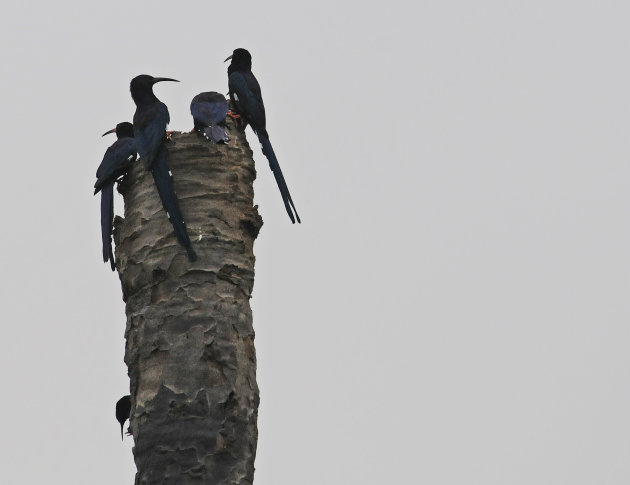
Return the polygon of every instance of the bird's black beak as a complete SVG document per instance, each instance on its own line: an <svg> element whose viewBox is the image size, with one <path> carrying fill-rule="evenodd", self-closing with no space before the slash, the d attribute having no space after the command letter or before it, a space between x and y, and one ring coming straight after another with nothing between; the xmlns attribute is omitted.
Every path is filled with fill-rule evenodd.
<svg viewBox="0 0 630 485"><path fill-rule="evenodd" d="M226 62L231 59L232 59L233 55L231 55L225 59L224 62Z"/></svg>
<svg viewBox="0 0 630 485"><path fill-rule="evenodd" d="M104 136L108 134L114 133L116 132L116 128L113 129L108 131L103 134L102 136Z"/></svg>
<svg viewBox="0 0 630 485"><path fill-rule="evenodd" d="M158 77L156 78L154 78L152 84L154 84L162 81L166 81L179 82L178 80L170 78Z"/></svg>

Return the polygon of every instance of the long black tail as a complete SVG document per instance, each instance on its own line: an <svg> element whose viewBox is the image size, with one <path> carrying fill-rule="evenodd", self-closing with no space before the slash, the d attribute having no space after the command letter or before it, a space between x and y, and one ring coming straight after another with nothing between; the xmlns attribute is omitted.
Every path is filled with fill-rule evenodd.
<svg viewBox="0 0 630 485"><path fill-rule="evenodd" d="M301 221L291 197L287 186L278 162L269 139L262 134L257 134L262 147L262 152L267 157L271 169L276 179L279 188L288 214L292 222L295 223L296 218L298 223L301 223Z"/></svg>
<svg viewBox="0 0 630 485"><path fill-rule="evenodd" d="M174 190L172 179L166 162L167 156L167 150L163 145L159 151L153 162L152 169L154 180L164 208L174 229L175 234L179 243L187 250L189 261L194 261L198 258L192 247L191 242L187 234L186 225L180 210L176 194Z"/></svg>
<svg viewBox="0 0 630 485"><path fill-rule="evenodd" d="M112 249L111 240L113 224L113 182L103 186L101 192L101 221L102 243L103 261L105 262L110 261L112 271L115 271L115 263Z"/></svg>
<svg viewBox="0 0 630 485"><path fill-rule="evenodd" d="M203 130L205 137L214 143L218 143L221 142L226 143L229 141L229 137L227 136L226 131L224 127L219 125L204 127Z"/></svg>

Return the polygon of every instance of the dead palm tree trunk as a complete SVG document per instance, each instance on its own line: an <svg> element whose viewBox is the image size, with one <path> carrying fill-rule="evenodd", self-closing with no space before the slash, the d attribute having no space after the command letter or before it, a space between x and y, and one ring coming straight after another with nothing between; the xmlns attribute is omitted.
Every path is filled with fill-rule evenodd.
<svg viewBox="0 0 630 485"><path fill-rule="evenodd" d="M120 187L125 200L125 218L117 218L115 230L116 254L127 315L125 360L130 375L132 404L130 427L135 443L134 454L137 470L135 484L252 484L257 438L257 410L259 400L251 309L249 303L254 281L253 243L263 222L253 204L254 165L251 151L243 134L232 129L230 146L213 145L197 134L175 134L168 144L169 167L198 260L190 264L183 247L178 244L149 173L137 162Z"/></svg>

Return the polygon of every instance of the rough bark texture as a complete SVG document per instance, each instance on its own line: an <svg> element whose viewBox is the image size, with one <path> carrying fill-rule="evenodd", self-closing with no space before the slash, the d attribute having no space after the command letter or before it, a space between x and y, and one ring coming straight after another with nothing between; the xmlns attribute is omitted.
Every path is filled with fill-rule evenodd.
<svg viewBox="0 0 630 485"><path fill-rule="evenodd" d="M151 174L137 162L119 188L125 199L125 218L117 218L115 226L116 257L127 314L125 361L130 373L132 403L130 429L135 440L134 454L137 470L135 484L249 484L253 482L257 435L258 389L255 376L256 366L250 299L254 280L253 243L263 222L253 202L254 161L244 135L232 128L230 145L213 145L198 134L175 134L168 144L169 166L198 261L190 263L183 248L176 241L173 230L161 205Z"/></svg>

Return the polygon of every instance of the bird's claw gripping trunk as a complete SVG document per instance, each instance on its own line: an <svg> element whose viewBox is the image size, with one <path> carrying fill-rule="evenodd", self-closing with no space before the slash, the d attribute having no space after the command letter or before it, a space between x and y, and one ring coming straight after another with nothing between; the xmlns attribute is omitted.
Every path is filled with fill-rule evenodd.
<svg viewBox="0 0 630 485"><path fill-rule="evenodd" d="M115 229L116 252L127 315L125 361L129 370L132 405L130 427L135 442L134 455L137 469L135 484L252 484L257 436L258 393L252 315L249 303L254 281L253 243L263 222L253 203L254 164L251 151L243 135L236 135L230 145L212 144L194 134L175 134L169 148L169 167L174 174L175 188L198 259L193 264L188 260L184 249L177 241L162 206L150 173L136 163L119 189L125 200L125 219L116 218Z"/></svg>

